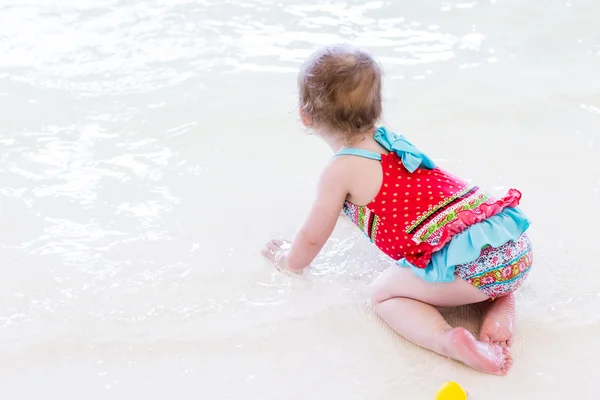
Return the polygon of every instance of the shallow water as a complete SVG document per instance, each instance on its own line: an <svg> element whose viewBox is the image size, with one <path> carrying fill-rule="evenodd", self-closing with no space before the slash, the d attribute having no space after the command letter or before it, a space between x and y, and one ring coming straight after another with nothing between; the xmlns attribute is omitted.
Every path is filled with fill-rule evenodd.
<svg viewBox="0 0 600 400"><path fill-rule="evenodd" d="M599 346L600 273L596 242L600 208L600 6L595 0L531 2L513 1L355 1L7 0L0 1L0 298L0 381L9 398L162 398L175 395L203 399L394 399L430 399L444 380L463 382L474 398L548 398L591 390ZM315 180L330 155L325 146L303 132L296 113L296 68L319 45L347 40L371 50L385 67L385 124L405 134L454 173L473 180L499 194L513 186L523 191L523 208L535 222L530 232L536 249L536 268L520 293L519 326L514 369L507 378L487 377L417 348L391 333L367 308L364 288L388 263L350 224L342 219L329 244L303 279L276 272L258 254L262 243L273 237L291 238L311 203ZM475 317L469 309L448 312L452 321L474 328Z"/></svg>

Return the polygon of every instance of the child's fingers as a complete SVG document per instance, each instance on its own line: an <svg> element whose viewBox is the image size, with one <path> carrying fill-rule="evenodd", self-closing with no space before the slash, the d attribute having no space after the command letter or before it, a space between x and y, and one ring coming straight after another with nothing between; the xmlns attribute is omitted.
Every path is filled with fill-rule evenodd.
<svg viewBox="0 0 600 400"><path fill-rule="evenodd" d="M276 254L282 251L281 246L275 243L281 241L277 241L273 240L273 241L266 243L266 244L262 251L261 250L262 255L270 259L270 260L274 260Z"/></svg>
<svg viewBox="0 0 600 400"><path fill-rule="evenodd" d="M281 245L276 244L275 241L272 241L268 243L267 246L273 253L276 253L282 250L281 247Z"/></svg>
<svg viewBox="0 0 600 400"><path fill-rule="evenodd" d="M273 255L271 250L267 247L266 247L262 249L261 252L262 255L268 257L268 258L272 258Z"/></svg>

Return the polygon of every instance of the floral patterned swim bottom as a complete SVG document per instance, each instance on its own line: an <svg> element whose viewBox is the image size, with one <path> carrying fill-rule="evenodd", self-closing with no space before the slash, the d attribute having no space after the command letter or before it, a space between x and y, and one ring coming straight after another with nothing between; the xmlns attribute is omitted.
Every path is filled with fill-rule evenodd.
<svg viewBox="0 0 600 400"><path fill-rule="evenodd" d="M484 292L492 300L510 294L519 288L528 275L533 262L531 243L527 235L524 233L516 239L496 248L489 246L483 249L478 259L468 263L455 266L455 275L463 279Z"/></svg>

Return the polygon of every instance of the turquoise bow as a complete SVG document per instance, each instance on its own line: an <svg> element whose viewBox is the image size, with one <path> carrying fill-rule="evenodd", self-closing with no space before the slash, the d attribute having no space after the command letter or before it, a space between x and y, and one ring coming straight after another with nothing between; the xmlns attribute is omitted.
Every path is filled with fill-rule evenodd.
<svg viewBox="0 0 600 400"><path fill-rule="evenodd" d="M374 139L388 151L397 153L401 159L404 166L409 172L413 173L418 167L422 165L426 168L431 169L437 168L435 162L427 156L412 144L402 135L398 135L388 130L384 127L381 127L375 132Z"/></svg>

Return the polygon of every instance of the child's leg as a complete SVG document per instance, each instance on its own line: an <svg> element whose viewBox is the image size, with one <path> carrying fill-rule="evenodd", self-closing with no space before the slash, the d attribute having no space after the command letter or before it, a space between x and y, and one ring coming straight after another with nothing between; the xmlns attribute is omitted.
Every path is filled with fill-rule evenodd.
<svg viewBox="0 0 600 400"><path fill-rule="evenodd" d="M515 320L515 295L512 293L505 296L498 298L492 302L488 302L482 303L480 307L483 313L483 317L479 337L482 342L491 342L506 347L510 347L512 343Z"/></svg>
<svg viewBox="0 0 600 400"><path fill-rule="evenodd" d="M450 283L431 283L418 278L407 268L395 266L385 271L373 284L373 303L376 311L390 327L407 339L416 344L464 363L483 372L505 375L512 364L512 359L508 350L496 344L478 341L464 328L452 328L444 319L434 306L451 307L481 302L487 299L486 294L459 278Z"/></svg>

